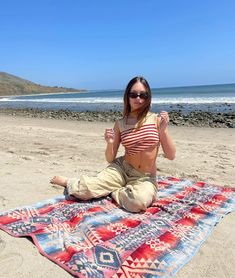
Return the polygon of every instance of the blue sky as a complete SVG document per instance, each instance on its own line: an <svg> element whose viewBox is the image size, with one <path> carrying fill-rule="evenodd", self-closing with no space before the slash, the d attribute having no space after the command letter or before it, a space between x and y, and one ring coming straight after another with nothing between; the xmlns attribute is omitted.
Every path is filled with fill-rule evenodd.
<svg viewBox="0 0 235 278"><path fill-rule="evenodd" d="M27 0L1 1L0 18L0 71L7 72L43 85L60 86L93 89L116 89L123 88L130 79L137 75L144 75L152 87L166 87L208 84L235 83L235 1L219 0L160 0L121 0L117 1L105 0L94 1L66 0L43 0L37 1Z"/></svg>

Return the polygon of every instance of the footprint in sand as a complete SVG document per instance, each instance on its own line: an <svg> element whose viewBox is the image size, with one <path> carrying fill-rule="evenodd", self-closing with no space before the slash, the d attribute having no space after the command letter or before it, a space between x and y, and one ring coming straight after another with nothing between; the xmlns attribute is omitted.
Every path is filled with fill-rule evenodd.
<svg viewBox="0 0 235 278"><path fill-rule="evenodd" d="M33 157L27 156L22 156L21 158L24 160L33 160Z"/></svg>
<svg viewBox="0 0 235 278"><path fill-rule="evenodd" d="M42 143L38 142L34 142L34 145L40 145L38 146L44 145Z"/></svg>
<svg viewBox="0 0 235 278"><path fill-rule="evenodd" d="M7 201L4 197L0 195L0 204L2 207L6 207L5 206L7 202Z"/></svg>
<svg viewBox="0 0 235 278"><path fill-rule="evenodd" d="M1 238L0 236L0 253L4 250L6 246L6 242L2 239Z"/></svg>
<svg viewBox="0 0 235 278"><path fill-rule="evenodd" d="M22 256L18 253L9 253L5 254L2 254L0 257L1 273L1 277L4 277L4 275L8 275L8 277L10 277L9 274L13 274L20 268L24 261ZM16 276L11 276L14 277Z"/></svg>
<svg viewBox="0 0 235 278"><path fill-rule="evenodd" d="M215 168L221 169L225 169L227 168L222 165L215 165Z"/></svg>
<svg viewBox="0 0 235 278"><path fill-rule="evenodd" d="M51 149L47 147L41 147L38 149L45 151L51 151Z"/></svg>
<svg viewBox="0 0 235 278"><path fill-rule="evenodd" d="M8 153L14 154L15 152L16 151L12 149L8 149L7 152Z"/></svg>
<svg viewBox="0 0 235 278"><path fill-rule="evenodd" d="M43 155L48 156L50 155L50 152L43 150L37 150L39 151L31 152L32 153Z"/></svg>

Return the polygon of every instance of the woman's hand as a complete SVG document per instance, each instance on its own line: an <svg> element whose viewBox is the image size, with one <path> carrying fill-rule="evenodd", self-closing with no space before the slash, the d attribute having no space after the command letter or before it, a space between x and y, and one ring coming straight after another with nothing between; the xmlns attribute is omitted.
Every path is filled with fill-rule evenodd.
<svg viewBox="0 0 235 278"><path fill-rule="evenodd" d="M161 111L159 115L160 119L161 117L160 125L160 129L161 131L165 131L167 129L169 122L169 117L168 112L164 111Z"/></svg>
<svg viewBox="0 0 235 278"><path fill-rule="evenodd" d="M105 156L108 163L112 162L116 157L120 143L121 138L120 137L120 133L118 121L116 121L114 125L114 128L109 128L105 129L104 137L106 142L107 142L105 153Z"/></svg>
<svg viewBox="0 0 235 278"><path fill-rule="evenodd" d="M114 142L114 138L115 134L113 129L112 128L108 128L104 130L106 131L105 132L104 137L107 143L112 143Z"/></svg>

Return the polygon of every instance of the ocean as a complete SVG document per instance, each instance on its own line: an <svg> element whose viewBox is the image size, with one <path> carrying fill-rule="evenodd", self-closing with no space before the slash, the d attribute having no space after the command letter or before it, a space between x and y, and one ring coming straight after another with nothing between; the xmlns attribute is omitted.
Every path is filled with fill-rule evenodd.
<svg viewBox="0 0 235 278"><path fill-rule="evenodd" d="M220 85L195 86L152 89L152 106L151 110L154 112L158 112L163 110L168 111L176 110L185 113L197 110L219 113L235 112L235 84L222 84ZM60 110L60 109L80 112L85 111L97 111L118 110L122 110L123 106L123 96L124 90L92 90L87 92L73 93L43 94L34 95L12 96L0 98L0 108L28 108L46 110Z"/></svg>

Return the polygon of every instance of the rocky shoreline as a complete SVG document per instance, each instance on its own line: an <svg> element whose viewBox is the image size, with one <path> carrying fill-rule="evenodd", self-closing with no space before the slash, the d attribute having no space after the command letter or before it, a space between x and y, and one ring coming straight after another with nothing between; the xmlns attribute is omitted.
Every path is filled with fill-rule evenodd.
<svg viewBox="0 0 235 278"><path fill-rule="evenodd" d="M33 118L64 119L69 120L86 121L95 122L93 121L106 122L113 122L118 118L122 117L122 113L119 111L110 110L108 111L93 111L75 112L67 110L60 110L56 111L52 110L28 109L24 109L0 108L0 115L7 115L27 117ZM173 111L169 112L170 118L170 125L179 126L194 126L201 127L224 128L235 128L235 112L221 113L216 113L208 112L197 110L198 111L193 111L187 114L184 114L180 111Z"/></svg>

